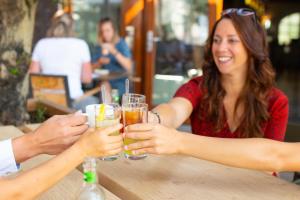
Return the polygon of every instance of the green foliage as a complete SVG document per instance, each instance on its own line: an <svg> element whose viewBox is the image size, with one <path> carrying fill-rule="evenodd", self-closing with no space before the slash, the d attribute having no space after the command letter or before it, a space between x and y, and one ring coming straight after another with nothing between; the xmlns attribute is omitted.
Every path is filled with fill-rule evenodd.
<svg viewBox="0 0 300 200"><path fill-rule="evenodd" d="M46 110L47 110L46 108L42 106L38 106L36 112L35 111L34 121L37 123L41 123L45 121L46 119Z"/></svg>
<svg viewBox="0 0 300 200"><path fill-rule="evenodd" d="M11 74L16 76L19 75L20 72L18 68L16 67L12 67L8 69L8 70Z"/></svg>

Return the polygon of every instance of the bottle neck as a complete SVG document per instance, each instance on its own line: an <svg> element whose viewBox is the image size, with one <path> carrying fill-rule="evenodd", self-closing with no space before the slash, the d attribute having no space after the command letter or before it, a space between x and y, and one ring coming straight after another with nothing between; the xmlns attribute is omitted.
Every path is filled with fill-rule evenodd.
<svg viewBox="0 0 300 200"><path fill-rule="evenodd" d="M96 162L95 158L87 158L83 164L84 180L85 184L96 184L98 183L98 179L96 169Z"/></svg>

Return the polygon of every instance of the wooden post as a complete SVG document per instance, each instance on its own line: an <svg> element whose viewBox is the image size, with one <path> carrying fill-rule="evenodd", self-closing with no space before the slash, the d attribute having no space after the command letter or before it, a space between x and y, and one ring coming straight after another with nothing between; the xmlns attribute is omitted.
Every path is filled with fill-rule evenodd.
<svg viewBox="0 0 300 200"><path fill-rule="evenodd" d="M221 17L221 15L223 8L223 0L208 0L208 8L209 12L208 10L209 22L209 32L211 32L213 27L213 26L217 20Z"/></svg>
<svg viewBox="0 0 300 200"><path fill-rule="evenodd" d="M153 83L153 79L155 71L155 61L154 63L156 49L155 51L155 47L154 39L155 31L155 5L156 1L154 0L145 0L145 6L143 18L144 32L143 30L144 46L144 75L143 79L144 81L143 88L144 94L145 94L147 98L147 102L150 108L152 107L152 103Z"/></svg>

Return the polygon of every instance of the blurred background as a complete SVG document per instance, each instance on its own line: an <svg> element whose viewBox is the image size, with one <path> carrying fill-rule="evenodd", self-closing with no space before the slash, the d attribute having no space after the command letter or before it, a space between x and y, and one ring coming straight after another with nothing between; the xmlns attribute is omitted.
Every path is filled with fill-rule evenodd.
<svg viewBox="0 0 300 200"><path fill-rule="evenodd" d="M134 92L146 94L148 104L153 106L169 100L179 86L195 76L201 75L201 68L203 57L204 46L212 26L219 17L223 9L234 7L248 7L253 9L257 12L260 21L267 31L270 48L270 55L277 74L277 86L285 92L289 99L290 107L289 124L300 124L300 8L300 1L288 0L185 0L88 0L0 0L0 58L14 56L2 53L9 49L22 49L29 58L33 48L39 39L45 37L47 28L49 27L52 16L59 10L72 14L75 21L76 36L85 40L88 44L93 55L93 48L97 43L97 22L102 17L109 16L114 20L120 33L132 50L134 65ZM22 101L26 90L24 84L17 87L17 94L22 94L21 98L14 96L9 96L7 91L13 90L8 85L13 84L14 79L18 83L22 82L25 75L18 78L8 80L5 75L6 71L17 74L27 73L28 61L24 55L24 60L14 61L15 67L5 69L5 63L0 61L0 99L6 99ZM0 109L8 106L5 100L0 101ZM5 119L2 115L2 124Z"/></svg>

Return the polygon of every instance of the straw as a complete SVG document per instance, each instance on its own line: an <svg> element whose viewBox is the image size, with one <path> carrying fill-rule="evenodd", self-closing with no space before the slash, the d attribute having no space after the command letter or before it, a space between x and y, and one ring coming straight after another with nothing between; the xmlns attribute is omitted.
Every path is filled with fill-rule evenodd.
<svg viewBox="0 0 300 200"><path fill-rule="evenodd" d="M125 82L125 93L128 94L129 92L129 79L127 78Z"/></svg>
<svg viewBox="0 0 300 200"><path fill-rule="evenodd" d="M106 90L104 85L102 85L101 88L101 95L103 103L104 104L108 103L105 101L107 101L106 94Z"/></svg>

